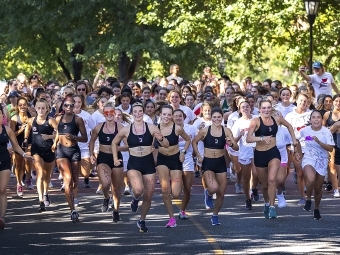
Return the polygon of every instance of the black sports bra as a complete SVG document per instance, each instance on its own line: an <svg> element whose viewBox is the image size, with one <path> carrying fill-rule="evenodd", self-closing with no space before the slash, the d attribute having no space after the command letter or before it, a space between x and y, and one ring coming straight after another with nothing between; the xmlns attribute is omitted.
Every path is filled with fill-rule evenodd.
<svg viewBox="0 0 340 255"><path fill-rule="evenodd" d="M179 136L176 135L175 128L175 124L174 122L172 131L169 136L165 136L163 137L167 138L168 142L169 142L169 146L171 146L178 145L179 141ZM159 146L162 147L162 146L158 141ZM159 130L160 128L160 123L158 126Z"/></svg>
<svg viewBox="0 0 340 255"><path fill-rule="evenodd" d="M147 123L143 122L146 128L145 133L141 135L137 135L133 133L132 126L134 125L133 122L130 126L130 131L128 136L127 141L129 148L132 148L142 146L152 146L153 144L153 137L150 132Z"/></svg>
<svg viewBox="0 0 340 255"><path fill-rule="evenodd" d="M329 116L326 122L326 126L329 127L330 127L335 123L340 120L334 121L332 118L332 111L330 111Z"/></svg>
<svg viewBox="0 0 340 255"><path fill-rule="evenodd" d="M111 145L113 139L114 139L118 132L118 126L116 121L115 123L115 129L114 133L110 134L105 133L103 132L103 128L106 122L105 121L102 125L98 134L99 143L102 145Z"/></svg>
<svg viewBox="0 0 340 255"><path fill-rule="evenodd" d="M273 121L273 125L269 126L264 125L264 124L261 117L259 117L260 121L260 126L256 132L255 130L255 136L271 136L275 137L278 131L278 126L274 118L271 115L271 117Z"/></svg>
<svg viewBox="0 0 340 255"><path fill-rule="evenodd" d="M77 115L74 115L72 120L71 121L66 123L62 122L64 116L62 116L58 124L58 134L68 134L68 133L72 135L77 136L79 132L79 129L77 125L75 120L76 116Z"/></svg>
<svg viewBox="0 0 340 255"><path fill-rule="evenodd" d="M220 137L216 137L211 135L211 126L209 126L208 129L207 133L204 139L203 140L204 146L205 148L214 149L224 149L226 142L226 137L224 128L222 125L222 134Z"/></svg>

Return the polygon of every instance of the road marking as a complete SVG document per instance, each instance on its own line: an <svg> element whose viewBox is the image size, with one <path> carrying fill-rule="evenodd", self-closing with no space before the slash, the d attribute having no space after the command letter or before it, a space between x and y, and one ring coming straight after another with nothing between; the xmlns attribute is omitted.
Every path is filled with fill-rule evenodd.
<svg viewBox="0 0 340 255"><path fill-rule="evenodd" d="M192 222L197 229L204 235L206 239L213 249L214 254L219 255L224 254L223 250L221 248L218 244L215 238L193 217L189 217L188 219ZM172 202L174 204L180 209L180 204L181 206L182 201L178 199L173 199Z"/></svg>

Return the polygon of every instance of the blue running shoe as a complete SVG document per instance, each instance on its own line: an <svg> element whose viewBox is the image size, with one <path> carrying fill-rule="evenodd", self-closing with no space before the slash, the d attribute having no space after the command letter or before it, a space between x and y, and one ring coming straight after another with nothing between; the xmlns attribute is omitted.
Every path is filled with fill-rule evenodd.
<svg viewBox="0 0 340 255"><path fill-rule="evenodd" d="M272 219L276 219L278 217L275 209L275 206L270 206L269 209L269 218Z"/></svg>
<svg viewBox="0 0 340 255"><path fill-rule="evenodd" d="M211 218L211 222L213 226L220 225L221 225L218 219L218 216L213 215Z"/></svg>
<svg viewBox="0 0 340 255"><path fill-rule="evenodd" d="M137 222L137 226L138 226L140 230L138 231L143 232L148 232L148 228L146 226L145 221L141 221L141 220Z"/></svg>
<svg viewBox="0 0 340 255"><path fill-rule="evenodd" d="M265 204L263 212L266 219L269 219L269 206L266 206Z"/></svg>
<svg viewBox="0 0 340 255"><path fill-rule="evenodd" d="M139 205L138 207L139 199L132 198L134 199L131 201L130 207L132 212L137 212Z"/></svg>
<svg viewBox="0 0 340 255"><path fill-rule="evenodd" d="M205 197L204 200L206 209L213 209L214 205L213 204L213 200L212 195L211 197L208 193L208 191L206 188L204 192Z"/></svg>

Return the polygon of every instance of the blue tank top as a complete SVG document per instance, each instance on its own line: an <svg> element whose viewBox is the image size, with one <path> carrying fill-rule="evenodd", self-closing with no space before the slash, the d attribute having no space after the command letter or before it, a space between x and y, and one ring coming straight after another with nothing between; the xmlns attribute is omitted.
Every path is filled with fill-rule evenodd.
<svg viewBox="0 0 340 255"><path fill-rule="evenodd" d="M211 135L211 126L209 126L208 129L207 133L204 139L203 140L204 146L205 148L214 149L224 149L226 142L226 137L223 125L222 128L222 136L218 137L215 137Z"/></svg>
<svg viewBox="0 0 340 255"><path fill-rule="evenodd" d="M261 117L259 117L260 122L260 126L256 132L255 130L255 136L259 136L257 137L264 136L269 136L276 137L276 135L278 131L278 126L274 118L271 115L271 117L273 121L273 125L269 126L264 125L264 124Z"/></svg>
<svg viewBox="0 0 340 255"><path fill-rule="evenodd" d="M102 145L111 145L113 139L114 139L118 132L118 126L116 121L115 123L115 129L114 133L110 134L105 133L103 132L103 128L106 122L104 122L100 129L99 133L98 134L99 143Z"/></svg>
<svg viewBox="0 0 340 255"><path fill-rule="evenodd" d="M169 142L169 146L171 146L178 145L179 141L179 136L176 135L175 130L175 124L174 122L172 131L169 136L164 136L168 141ZM157 141L160 147L162 147L162 145ZM160 123L158 126L159 130L160 128Z"/></svg>
<svg viewBox="0 0 340 255"><path fill-rule="evenodd" d="M141 135L136 135L134 134L132 129L133 123L130 125L130 132L127 139L128 146L131 148L142 146L152 146L153 142L153 137L150 132L147 123L143 122L146 128L145 133Z"/></svg>
<svg viewBox="0 0 340 255"><path fill-rule="evenodd" d="M63 115L60 120L58 124L58 133L61 134L68 134L68 133L72 135L77 136L79 132L79 129L77 125L75 120L76 116L77 115L74 115L71 121L67 123L62 122L64 115Z"/></svg>

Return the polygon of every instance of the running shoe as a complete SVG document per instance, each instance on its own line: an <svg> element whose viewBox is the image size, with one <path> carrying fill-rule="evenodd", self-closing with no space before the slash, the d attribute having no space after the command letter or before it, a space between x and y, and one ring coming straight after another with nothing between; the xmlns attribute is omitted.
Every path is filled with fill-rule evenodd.
<svg viewBox="0 0 340 255"><path fill-rule="evenodd" d="M236 194L243 194L244 193L243 190L242 185L237 183L235 183Z"/></svg>
<svg viewBox="0 0 340 255"><path fill-rule="evenodd" d="M313 214L314 220L321 220L321 215L318 209L317 209L313 211Z"/></svg>
<svg viewBox="0 0 340 255"><path fill-rule="evenodd" d="M32 184L31 177L30 179L26 179L26 185L29 190L33 190L34 188Z"/></svg>
<svg viewBox="0 0 340 255"><path fill-rule="evenodd" d="M257 188L253 189L252 188L253 200L255 201L259 201L260 198Z"/></svg>
<svg viewBox="0 0 340 255"><path fill-rule="evenodd" d="M120 219L119 212L115 210L113 210L112 216L113 222L117 222L121 220Z"/></svg>
<svg viewBox="0 0 340 255"><path fill-rule="evenodd" d="M276 195L278 202L278 208L283 208L287 206L287 205L283 192L280 196L279 194Z"/></svg>
<svg viewBox="0 0 340 255"><path fill-rule="evenodd" d="M264 204L264 208L263 212L266 219L269 219L269 206L265 205Z"/></svg>
<svg viewBox="0 0 340 255"><path fill-rule="evenodd" d="M5 226L5 222L3 218L0 217L0 230L4 230Z"/></svg>
<svg viewBox="0 0 340 255"><path fill-rule="evenodd" d="M296 185L297 183L297 177L298 179L297 174L296 170L294 170L293 175L293 181Z"/></svg>
<svg viewBox="0 0 340 255"><path fill-rule="evenodd" d="M334 191L334 196L333 194L334 198L339 198L340 196L339 190L337 189L335 190Z"/></svg>
<svg viewBox="0 0 340 255"><path fill-rule="evenodd" d="M130 208L132 212L137 212L139 205L138 207L139 199L137 199L133 198L130 205Z"/></svg>
<svg viewBox="0 0 340 255"><path fill-rule="evenodd" d="M63 177L61 173L60 173L58 177L58 180L63 180Z"/></svg>
<svg viewBox="0 0 340 255"><path fill-rule="evenodd" d="M334 188L332 188L332 184L330 181L326 184L325 191L330 191Z"/></svg>
<svg viewBox="0 0 340 255"><path fill-rule="evenodd" d="M39 212L43 212L47 210L46 209L44 202L40 202L40 205L38 209Z"/></svg>
<svg viewBox="0 0 340 255"><path fill-rule="evenodd" d="M216 200L217 195L216 194L215 192L212 196L212 199L215 200Z"/></svg>
<svg viewBox="0 0 340 255"><path fill-rule="evenodd" d="M251 199L247 199L245 205L245 209L248 210L252 210L252 204Z"/></svg>
<svg viewBox="0 0 340 255"><path fill-rule="evenodd" d="M303 198L301 198L298 203L298 206L304 206L306 202L307 201Z"/></svg>
<svg viewBox="0 0 340 255"><path fill-rule="evenodd" d="M102 196L103 192L102 190L102 186L100 183L96 191L96 194L101 194Z"/></svg>
<svg viewBox="0 0 340 255"><path fill-rule="evenodd" d="M122 194L127 195L131 195L130 187L127 185L126 187L125 185L124 193Z"/></svg>
<svg viewBox="0 0 340 255"><path fill-rule="evenodd" d="M89 178L84 178L84 187L87 188L91 188L90 184L89 183Z"/></svg>
<svg viewBox="0 0 340 255"><path fill-rule="evenodd" d="M200 177L200 175L199 171L195 171L195 177L198 178Z"/></svg>
<svg viewBox="0 0 340 255"><path fill-rule="evenodd" d="M22 180L21 182L23 184L20 186L26 186L26 174L25 172Z"/></svg>
<svg viewBox="0 0 340 255"><path fill-rule="evenodd" d="M139 231L142 232L148 232L148 228L147 228L144 220L141 220L137 222L137 226L139 227Z"/></svg>
<svg viewBox="0 0 340 255"><path fill-rule="evenodd" d="M37 171L33 170L31 172L31 178L34 180L36 180L37 177L36 172Z"/></svg>
<svg viewBox="0 0 340 255"><path fill-rule="evenodd" d="M74 198L74 205L75 207L79 207L79 202L78 198Z"/></svg>
<svg viewBox="0 0 340 255"><path fill-rule="evenodd" d="M212 226L221 225L220 223L217 215L212 215L211 220Z"/></svg>
<svg viewBox="0 0 340 255"><path fill-rule="evenodd" d="M76 210L73 210L71 213L71 219L73 223L79 222L79 215Z"/></svg>
<svg viewBox="0 0 340 255"><path fill-rule="evenodd" d="M59 173L58 167L56 166L53 170L54 173Z"/></svg>
<svg viewBox="0 0 340 255"><path fill-rule="evenodd" d="M44 204L47 208L49 205L50 207L51 201L49 197L47 193L45 196L44 194Z"/></svg>
<svg viewBox="0 0 340 255"><path fill-rule="evenodd" d="M111 196L109 198L109 205L113 205L113 200Z"/></svg>
<svg viewBox="0 0 340 255"><path fill-rule="evenodd" d="M49 187L49 188L53 188L54 187L51 181L50 180Z"/></svg>
<svg viewBox="0 0 340 255"><path fill-rule="evenodd" d="M10 178L15 178L16 177L14 173L12 172L11 171Z"/></svg>
<svg viewBox="0 0 340 255"><path fill-rule="evenodd" d="M187 219L188 217L188 216L185 211L180 211L179 214L179 218L182 219Z"/></svg>
<svg viewBox="0 0 340 255"><path fill-rule="evenodd" d="M270 206L269 209L269 214L268 215L270 219L276 219L278 217L275 209L275 206Z"/></svg>
<svg viewBox="0 0 340 255"><path fill-rule="evenodd" d="M235 172L231 170L230 176L230 180L233 182L236 182L237 178L237 176Z"/></svg>
<svg viewBox="0 0 340 255"><path fill-rule="evenodd" d="M17 195L22 197L23 195L23 187L18 185L17 186Z"/></svg>
<svg viewBox="0 0 340 255"><path fill-rule="evenodd" d="M312 201L310 200L306 200L305 204L303 208L305 211L311 211L311 209Z"/></svg>
<svg viewBox="0 0 340 255"><path fill-rule="evenodd" d="M206 209L213 209L214 206L212 196L211 197L208 193L208 191L209 190L205 189L204 194L205 198L204 196L204 201Z"/></svg>
<svg viewBox="0 0 340 255"><path fill-rule="evenodd" d="M61 183L62 185L60 189L61 192L65 192L65 186L63 182Z"/></svg>
<svg viewBox="0 0 340 255"><path fill-rule="evenodd" d="M166 223L166 228L173 228L177 226L176 221L176 219L174 218L170 218L167 224Z"/></svg>
<svg viewBox="0 0 340 255"><path fill-rule="evenodd" d="M103 212L107 212L109 209L109 201L110 199L109 198L107 199L104 198L103 201L103 203L101 207L101 211Z"/></svg>

